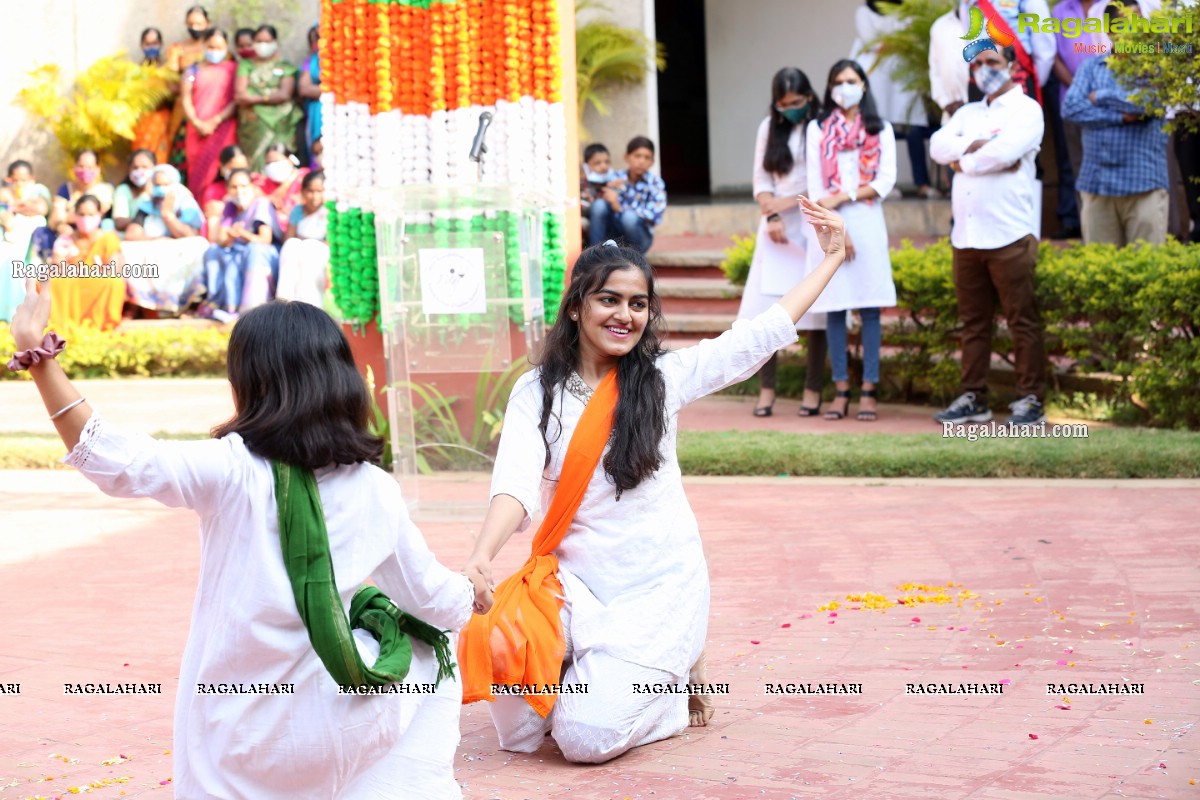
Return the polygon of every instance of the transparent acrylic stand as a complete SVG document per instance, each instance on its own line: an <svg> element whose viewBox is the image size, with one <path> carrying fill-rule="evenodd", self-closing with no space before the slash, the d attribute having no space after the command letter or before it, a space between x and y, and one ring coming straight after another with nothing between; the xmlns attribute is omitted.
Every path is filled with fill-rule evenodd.
<svg viewBox="0 0 1200 800"><path fill-rule="evenodd" d="M387 365L387 393L394 472L412 513L421 510L423 519L442 517L458 504L445 500L431 483L422 493L419 466L421 449L462 447L454 442L427 441L429 427L419 424L417 402L422 397L422 376L458 374L452 377L464 383L483 373L498 373L512 365L515 354L534 351L544 336L542 261L545 214L553 205L549 197L504 186L425 186L361 189L345 198L375 215L380 291L380 323ZM478 470L490 469L489 459L480 453Z"/></svg>

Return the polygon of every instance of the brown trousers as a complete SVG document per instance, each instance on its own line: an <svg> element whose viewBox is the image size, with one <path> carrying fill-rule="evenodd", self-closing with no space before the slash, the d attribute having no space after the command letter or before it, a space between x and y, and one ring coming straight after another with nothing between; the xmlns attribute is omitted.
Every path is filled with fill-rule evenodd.
<svg viewBox="0 0 1200 800"><path fill-rule="evenodd" d="M1033 395L1042 401L1045 391L1045 358L1042 321L1034 293L1034 274L1039 241L1031 234L1013 243L997 249L953 249L953 270L960 319L962 323L962 392L972 392L982 399L987 395L987 380L992 351L992 335L996 302L998 298L1014 342L1018 394L1022 397Z"/></svg>

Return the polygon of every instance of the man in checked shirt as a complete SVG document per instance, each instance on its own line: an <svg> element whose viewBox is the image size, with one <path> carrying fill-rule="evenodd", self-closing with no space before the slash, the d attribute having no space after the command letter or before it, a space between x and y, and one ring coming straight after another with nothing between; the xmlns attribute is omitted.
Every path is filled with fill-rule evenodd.
<svg viewBox="0 0 1200 800"><path fill-rule="evenodd" d="M1062 110L1063 118L1082 126L1083 161L1076 187L1082 198L1081 226L1084 243L1103 242L1123 246L1141 239L1153 244L1164 244L1167 234L1169 210L1167 151L1168 137L1163 131L1162 118L1146 116L1143 109L1127 101L1128 93L1118 82L1108 65L1112 58L1143 58L1147 56L1112 52L1110 47L1107 53L1093 57L1081 65L1067 93ZM1104 12L1115 19L1123 13L1140 15L1138 3L1126 0L1126 4L1110 3Z"/></svg>

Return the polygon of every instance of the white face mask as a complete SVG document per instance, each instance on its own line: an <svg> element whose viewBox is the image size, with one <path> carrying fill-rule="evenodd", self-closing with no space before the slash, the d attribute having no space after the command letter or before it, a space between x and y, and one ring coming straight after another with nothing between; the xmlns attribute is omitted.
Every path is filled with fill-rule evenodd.
<svg viewBox="0 0 1200 800"><path fill-rule="evenodd" d="M254 45L254 49L258 58L268 59L276 53L278 45L274 42L256 42Z"/></svg>
<svg viewBox="0 0 1200 800"><path fill-rule="evenodd" d="M292 166L290 162L285 159L267 163L264 168L264 174L267 178L276 183L282 183L292 174Z"/></svg>
<svg viewBox="0 0 1200 800"><path fill-rule="evenodd" d="M252 188L236 190L234 194L234 202L238 207L243 209L248 208L255 198L255 194Z"/></svg>
<svg viewBox="0 0 1200 800"><path fill-rule="evenodd" d="M864 95L864 87L860 84L840 84L832 88L831 95L833 101L843 109L848 109L857 106L861 101Z"/></svg>

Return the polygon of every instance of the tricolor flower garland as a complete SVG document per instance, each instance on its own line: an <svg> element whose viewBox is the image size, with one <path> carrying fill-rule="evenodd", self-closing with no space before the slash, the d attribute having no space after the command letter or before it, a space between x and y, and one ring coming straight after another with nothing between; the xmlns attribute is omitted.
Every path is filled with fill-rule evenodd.
<svg viewBox="0 0 1200 800"><path fill-rule="evenodd" d="M466 157L481 111L494 114L482 178L486 184L502 184L561 197L569 190L566 172L566 128L562 105L562 72L559 56L558 0L321 0L321 45L326 185L329 194L331 258L334 296L346 316L364 325L378 313L378 285L373 216L354 207L350 199L354 190L374 186L472 183L477 166ZM561 296L565 266L562 213L544 214L540 248L544 296L547 318L551 321ZM463 229L504 231L511 293L520 287L520 252L516 215L502 214L497 220L480 217L462 221Z"/></svg>

